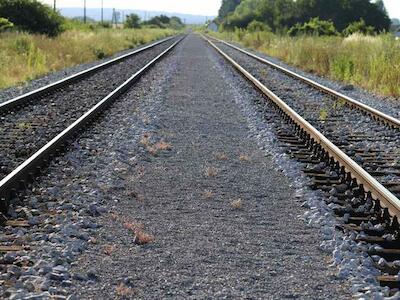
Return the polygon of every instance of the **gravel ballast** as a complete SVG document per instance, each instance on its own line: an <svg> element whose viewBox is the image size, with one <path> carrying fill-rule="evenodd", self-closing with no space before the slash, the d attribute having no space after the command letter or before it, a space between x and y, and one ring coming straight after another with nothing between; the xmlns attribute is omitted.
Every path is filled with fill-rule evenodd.
<svg viewBox="0 0 400 300"><path fill-rule="evenodd" d="M83 282L76 290L78 297L94 299L114 297L116 293L125 292L142 299L171 298L285 298L321 298L325 297L342 298L348 297L334 274L334 269L328 268L325 255L318 250L317 233L308 227L296 216L304 212L295 198L287 180L258 146L256 140L250 137L246 121L232 100L236 95L231 90L226 90L227 82L220 77L215 65L218 56L197 37L190 36L178 47L175 59L176 69L162 89L158 112L149 125L148 132L139 148L145 150L137 157L138 165L124 176L130 179L127 184L133 191L129 197L120 197L112 210L114 215L101 217L102 226L96 246L82 256L74 270L85 273L91 271L98 275L98 281L92 283ZM129 224L142 224L146 232L154 236L154 242L135 246ZM163 141L169 145L170 150L161 150L154 157L152 145L158 141ZM111 255L103 253L105 248L112 249Z"/></svg>
<svg viewBox="0 0 400 300"><path fill-rule="evenodd" d="M325 220L323 230L332 230L335 224L327 211L320 213L320 196L308 192L305 179L298 178L298 166L287 161L274 140L268 138L271 132L253 103L263 98L227 65L225 61L199 37L190 34L171 54L151 70L124 96L110 108L98 122L82 134L67 154L54 160L47 171L21 201L15 201L10 209L10 215L28 220L28 228L5 227L0 236L2 243L12 242L31 246L28 250L2 255L1 260L1 293L4 298L21 299L28 297L67 299L104 299L117 298L161 299L168 298L186 299L223 298L279 299L284 298L319 299L323 298L346 299L351 297L350 286L332 264L331 248L326 252L321 251L321 222ZM300 207L307 199L310 209Z"/></svg>

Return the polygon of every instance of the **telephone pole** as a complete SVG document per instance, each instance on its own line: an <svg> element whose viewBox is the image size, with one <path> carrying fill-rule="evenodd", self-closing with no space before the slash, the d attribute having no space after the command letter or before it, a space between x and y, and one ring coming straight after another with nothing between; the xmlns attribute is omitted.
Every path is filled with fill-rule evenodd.
<svg viewBox="0 0 400 300"><path fill-rule="evenodd" d="M56 10L56 0L54 0L54 2L53 9L55 13Z"/></svg>
<svg viewBox="0 0 400 300"><path fill-rule="evenodd" d="M87 20L86 19L86 0L84 0L84 22L85 24Z"/></svg>
<svg viewBox="0 0 400 300"><path fill-rule="evenodd" d="M101 21L103 24L104 20L104 0L101 0Z"/></svg>

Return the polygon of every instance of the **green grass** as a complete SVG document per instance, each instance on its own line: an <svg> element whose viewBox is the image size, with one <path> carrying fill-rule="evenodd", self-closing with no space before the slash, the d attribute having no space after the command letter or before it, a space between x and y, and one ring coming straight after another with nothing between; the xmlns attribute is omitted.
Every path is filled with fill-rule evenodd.
<svg viewBox="0 0 400 300"><path fill-rule="evenodd" d="M382 95L400 97L400 41L389 34L376 36L365 36L356 34L346 38L338 37L297 37L277 36L268 32L255 32L251 33L243 30L237 30L233 32L227 32L212 34L223 39L238 42L244 46L255 49L278 58L287 63L313 73L346 83L355 85Z"/></svg>
<svg viewBox="0 0 400 300"><path fill-rule="evenodd" d="M10 32L0 33L0 63L1 67L0 78L0 89L8 87L31 80L57 70L107 57L119 51L126 49L135 47L176 33L175 31L167 29L156 29L144 28L142 29L102 29L88 30L72 29L65 32L55 38L51 38L41 35L34 35L26 33Z"/></svg>

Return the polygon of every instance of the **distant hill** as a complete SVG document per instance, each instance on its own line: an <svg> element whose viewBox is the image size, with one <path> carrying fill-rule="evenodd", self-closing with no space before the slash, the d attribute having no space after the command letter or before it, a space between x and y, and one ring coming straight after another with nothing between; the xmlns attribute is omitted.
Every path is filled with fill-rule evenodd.
<svg viewBox="0 0 400 300"><path fill-rule="evenodd" d="M163 14L169 16L176 16L180 18L188 24L204 24L207 20L214 19L216 16L206 16L186 14L176 13L171 13L159 11L128 10L117 9L117 11L126 15L132 13L138 14L142 20L147 20L152 17L158 15ZM59 10L63 16L71 18L83 16L83 8L59 8ZM88 17L97 21L101 21L101 8L87 8L87 17ZM104 21L111 21L112 17L112 13L113 9L109 8L104 8Z"/></svg>

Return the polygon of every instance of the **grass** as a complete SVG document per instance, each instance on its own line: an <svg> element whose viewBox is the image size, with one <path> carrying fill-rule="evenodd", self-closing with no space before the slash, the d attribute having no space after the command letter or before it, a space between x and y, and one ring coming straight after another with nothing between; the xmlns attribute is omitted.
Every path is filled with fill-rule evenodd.
<svg viewBox="0 0 400 300"><path fill-rule="evenodd" d="M0 64L2 68L0 75L0 89L5 88L37 78L51 72L59 70L79 64L85 63L110 56L119 51L135 47L174 34L174 30L164 29L156 29L144 28L142 29L106 29L84 30L73 29L65 32L55 38L51 38L41 35L36 35L25 33L12 32L0 33Z"/></svg>
<svg viewBox="0 0 400 300"><path fill-rule="evenodd" d="M316 74L348 84L352 84L382 95L400 97L400 41L395 39L391 34L387 34L376 36L366 36L355 34L347 38L339 37L298 37L278 36L268 32L248 32L241 29L234 32L212 33L218 37L239 43L246 47L252 48L278 58L287 63Z"/></svg>

